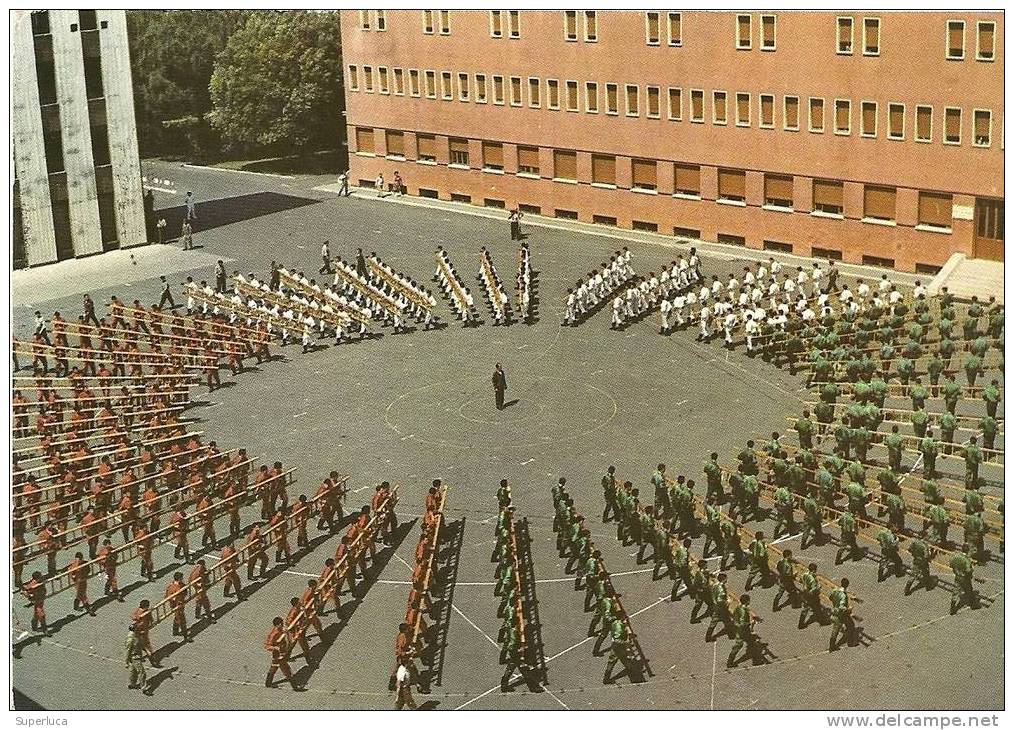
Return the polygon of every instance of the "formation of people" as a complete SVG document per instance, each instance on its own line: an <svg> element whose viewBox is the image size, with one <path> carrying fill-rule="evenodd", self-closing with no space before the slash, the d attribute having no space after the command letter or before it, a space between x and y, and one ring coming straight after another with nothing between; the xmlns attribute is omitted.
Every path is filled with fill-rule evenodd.
<svg viewBox="0 0 1014 730"><path fill-rule="evenodd" d="M630 262L631 254L625 246L622 251L616 251L608 262L603 262L600 267L588 273L586 277L567 290L563 321L564 326L573 326L579 324L583 321L625 286L636 274Z"/></svg>

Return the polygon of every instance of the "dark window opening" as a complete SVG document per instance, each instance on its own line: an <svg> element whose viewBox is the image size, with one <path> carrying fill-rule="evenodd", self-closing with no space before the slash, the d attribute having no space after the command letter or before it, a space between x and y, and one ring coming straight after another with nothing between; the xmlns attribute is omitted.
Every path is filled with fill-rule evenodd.
<svg viewBox="0 0 1014 730"><path fill-rule="evenodd" d="M518 209L523 213L541 215L541 207L536 205L526 204L519 204Z"/></svg>
<svg viewBox="0 0 1014 730"><path fill-rule="evenodd" d="M770 240L763 240L763 250L772 251L791 254L793 252L793 248L792 244Z"/></svg>
<svg viewBox="0 0 1014 730"><path fill-rule="evenodd" d="M484 206L491 208L504 209L506 208L506 204L504 200L485 198L484 201Z"/></svg>
<svg viewBox="0 0 1014 730"><path fill-rule="evenodd" d="M36 64L36 74L40 105L54 104L57 100L55 70L53 58L52 36L48 35L36 36L34 45Z"/></svg>
<svg viewBox="0 0 1014 730"><path fill-rule="evenodd" d="M683 227L674 227L673 232L674 236L678 238L685 238L689 239L700 240L701 236L701 231L698 229L694 229Z"/></svg>
<svg viewBox="0 0 1014 730"><path fill-rule="evenodd" d="M717 242L723 244L742 246L746 246L746 241L745 237L732 234L719 233L717 237Z"/></svg>
<svg viewBox="0 0 1014 730"><path fill-rule="evenodd" d="M105 99L97 99L89 102L89 117L93 160L93 164L97 167L111 164L111 157L105 103Z"/></svg>
<svg viewBox="0 0 1014 730"><path fill-rule="evenodd" d="M603 225L617 227L617 221L616 217L610 216L594 214L593 217L593 223Z"/></svg>
<svg viewBox="0 0 1014 730"><path fill-rule="evenodd" d="M96 167L95 173L99 218L103 250L107 251L117 248L118 235L116 224L115 197L112 169L107 163L104 167Z"/></svg>
<svg viewBox="0 0 1014 730"><path fill-rule="evenodd" d="M71 230L70 209L67 188L67 180L65 172L49 176L49 181L57 259L62 260L70 259L74 257L73 243Z"/></svg>
<svg viewBox="0 0 1014 730"><path fill-rule="evenodd" d="M47 34L51 33L50 22L48 11L43 11L36 11L31 14L31 18L33 34L37 35Z"/></svg>
<svg viewBox="0 0 1014 730"><path fill-rule="evenodd" d="M633 230L652 232L658 232L658 226L656 223L644 221L635 220L631 222Z"/></svg>
<svg viewBox="0 0 1014 730"><path fill-rule="evenodd" d="M466 194L458 193L452 193L450 197L451 201L455 202L459 202L471 204L472 200L471 196Z"/></svg>
<svg viewBox="0 0 1014 730"><path fill-rule="evenodd" d="M48 174L60 173L65 169L59 111L58 107L52 105L42 109L43 140Z"/></svg>
<svg viewBox="0 0 1014 730"><path fill-rule="evenodd" d="M439 199L439 193L437 190L422 188L420 188L418 193L420 197L427 198L435 199Z"/></svg>
<svg viewBox="0 0 1014 730"><path fill-rule="evenodd" d="M811 252L811 256L815 258L821 258L830 260L841 261L843 260L843 255L841 250L830 249L818 247L812 247Z"/></svg>
<svg viewBox="0 0 1014 730"><path fill-rule="evenodd" d="M895 267L895 263L894 259L879 257L871 255L862 255L862 264L867 265L893 269Z"/></svg>
<svg viewBox="0 0 1014 730"><path fill-rule="evenodd" d="M915 268L916 273L930 275L935 275L941 271L942 266L923 263L916 263Z"/></svg>
<svg viewBox="0 0 1014 730"><path fill-rule="evenodd" d="M79 10L79 20L81 31L97 30L97 15L96 10L92 10Z"/></svg>

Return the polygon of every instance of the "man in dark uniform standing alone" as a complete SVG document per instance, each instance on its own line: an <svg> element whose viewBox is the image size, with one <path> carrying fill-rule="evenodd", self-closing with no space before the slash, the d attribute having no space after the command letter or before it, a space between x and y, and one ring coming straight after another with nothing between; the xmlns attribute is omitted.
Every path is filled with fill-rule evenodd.
<svg viewBox="0 0 1014 730"><path fill-rule="evenodd" d="M497 363L491 379L493 385L495 396L496 406L498 410L504 410L504 397L507 384L506 377L501 364Z"/></svg>

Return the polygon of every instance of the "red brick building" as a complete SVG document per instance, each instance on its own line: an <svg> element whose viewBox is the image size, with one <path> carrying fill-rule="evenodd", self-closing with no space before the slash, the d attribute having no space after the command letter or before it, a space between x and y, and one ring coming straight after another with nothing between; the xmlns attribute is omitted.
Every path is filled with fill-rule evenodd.
<svg viewBox="0 0 1014 730"><path fill-rule="evenodd" d="M934 271L954 252L999 260L1003 257L1003 19L1002 13L781 12L342 10L342 35L352 182L401 173L410 193L618 226L912 271Z"/></svg>

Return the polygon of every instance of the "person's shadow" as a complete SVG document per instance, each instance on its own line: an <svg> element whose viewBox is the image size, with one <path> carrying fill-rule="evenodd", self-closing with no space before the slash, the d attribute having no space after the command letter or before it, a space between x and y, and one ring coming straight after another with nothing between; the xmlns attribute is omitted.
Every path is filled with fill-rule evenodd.
<svg viewBox="0 0 1014 730"><path fill-rule="evenodd" d="M518 403L520 399L513 399L505 402L503 408L505 410L510 407Z"/></svg>

